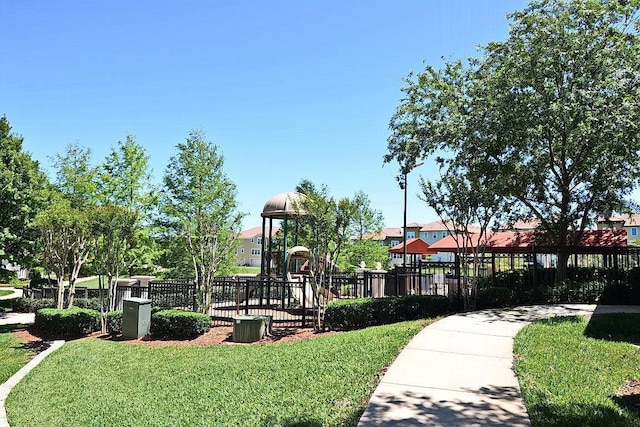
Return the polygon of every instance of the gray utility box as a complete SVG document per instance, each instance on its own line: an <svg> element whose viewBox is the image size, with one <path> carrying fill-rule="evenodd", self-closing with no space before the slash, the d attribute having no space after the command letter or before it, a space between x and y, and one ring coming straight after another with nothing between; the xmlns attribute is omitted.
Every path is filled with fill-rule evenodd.
<svg viewBox="0 0 640 427"><path fill-rule="evenodd" d="M124 338L134 339L138 339L149 334L151 321L151 300L142 298L129 298L123 300L122 333Z"/></svg>

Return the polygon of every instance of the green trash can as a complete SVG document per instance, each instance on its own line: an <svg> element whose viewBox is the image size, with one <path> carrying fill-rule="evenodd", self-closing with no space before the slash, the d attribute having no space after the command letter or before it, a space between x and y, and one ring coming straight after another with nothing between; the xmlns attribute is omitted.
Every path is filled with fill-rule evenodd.
<svg viewBox="0 0 640 427"><path fill-rule="evenodd" d="M122 333L124 338L133 339L138 339L149 334L151 321L151 300L142 298L129 298L123 300Z"/></svg>

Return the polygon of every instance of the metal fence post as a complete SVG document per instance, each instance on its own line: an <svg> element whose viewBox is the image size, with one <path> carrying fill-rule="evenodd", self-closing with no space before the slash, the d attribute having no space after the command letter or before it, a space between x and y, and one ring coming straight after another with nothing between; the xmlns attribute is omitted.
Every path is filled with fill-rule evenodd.
<svg viewBox="0 0 640 427"><path fill-rule="evenodd" d="M301 319L302 325L301 325L303 328L306 324L306 289L307 277L305 276L304 275L302 285L303 283L302 294L302 321Z"/></svg>

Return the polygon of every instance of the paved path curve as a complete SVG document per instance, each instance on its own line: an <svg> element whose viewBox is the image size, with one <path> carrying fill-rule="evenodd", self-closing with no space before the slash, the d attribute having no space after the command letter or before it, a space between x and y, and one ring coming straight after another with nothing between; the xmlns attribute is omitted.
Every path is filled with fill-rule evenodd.
<svg viewBox="0 0 640 427"><path fill-rule="evenodd" d="M50 343L49 347L44 351L37 355L4 383L0 385L0 427L10 427L6 417L5 402L7 397L12 389L21 379L44 359L49 354L59 348L65 343L61 339ZM34 313L11 313L0 313L0 325L25 325L34 323ZM10 299L17 298L22 296L22 290L11 288L1 288L4 289L14 290L13 294L1 297L0 299Z"/></svg>
<svg viewBox="0 0 640 427"><path fill-rule="evenodd" d="M640 313L640 306L603 306L576 304L527 306L501 310L487 310L460 314L447 317L426 327L411 340L388 369L371 398L359 422L358 427L381 426L473 426L510 427L531 425L523 400L513 364L513 340L518 331L533 320L555 316L599 314L621 312Z"/></svg>

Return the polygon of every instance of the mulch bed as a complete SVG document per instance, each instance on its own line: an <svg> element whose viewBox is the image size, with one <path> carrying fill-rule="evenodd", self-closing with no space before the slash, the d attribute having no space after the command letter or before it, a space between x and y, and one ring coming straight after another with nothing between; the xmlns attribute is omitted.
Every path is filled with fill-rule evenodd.
<svg viewBox="0 0 640 427"><path fill-rule="evenodd" d="M640 380L630 381L632 380L627 380L627 383L622 387L620 389L617 394L613 399L617 404L635 412L640 412Z"/></svg>
<svg viewBox="0 0 640 427"><path fill-rule="evenodd" d="M316 332L309 328L274 328L271 334L267 335L260 340L252 343L236 343L232 341L233 326L214 326L208 332L193 339L177 340L168 340L159 338L145 337L136 340L125 339L120 335L106 335L98 332L85 337L74 339L100 339L108 341L122 342L123 344L138 345L148 347L179 346L200 346L223 345L261 345L282 342L298 341L332 335L338 333L334 331ZM57 337L45 334L32 327L19 328L14 333L24 346L39 351L43 350L48 346L47 342L56 339L69 339L64 337Z"/></svg>

